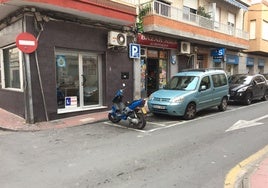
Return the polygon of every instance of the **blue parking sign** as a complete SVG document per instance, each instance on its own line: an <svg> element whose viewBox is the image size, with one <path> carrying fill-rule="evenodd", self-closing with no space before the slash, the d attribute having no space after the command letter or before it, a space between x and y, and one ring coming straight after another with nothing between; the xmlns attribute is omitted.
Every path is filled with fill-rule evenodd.
<svg viewBox="0 0 268 188"><path fill-rule="evenodd" d="M130 43L129 46L129 57L132 58L140 58L140 45L138 44Z"/></svg>

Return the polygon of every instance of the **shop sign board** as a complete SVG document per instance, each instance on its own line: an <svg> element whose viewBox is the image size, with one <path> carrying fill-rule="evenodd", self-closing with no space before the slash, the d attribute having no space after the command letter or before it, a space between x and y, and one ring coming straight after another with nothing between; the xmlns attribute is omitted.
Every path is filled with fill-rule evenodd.
<svg viewBox="0 0 268 188"><path fill-rule="evenodd" d="M142 45L148 46L161 48L174 49L178 49L178 41L174 39L162 37L153 35L143 34L138 34L137 42Z"/></svg>
<svg viewBox="0 0 268 188"><path fill-rule="evenodd" d="M225 54L225 48L218 48L211 51L211 56L216 57L223 57Z"/></svg>
<svg viewBox="0 0 268 188"><path fill-rule="evenodd" d="M16 45L22 52L30 54L28 53L30 53L34 52L37 48L38 45L37 40L32 34L25 32L21 33L16 37Z"/></svg>
<svg viewBox="0 0 268 188"><path fill-rule="evenodd" d="M69 97L65 97L65 107L68 108L73 107L77 107L77 96L67 96Z"/></svg>

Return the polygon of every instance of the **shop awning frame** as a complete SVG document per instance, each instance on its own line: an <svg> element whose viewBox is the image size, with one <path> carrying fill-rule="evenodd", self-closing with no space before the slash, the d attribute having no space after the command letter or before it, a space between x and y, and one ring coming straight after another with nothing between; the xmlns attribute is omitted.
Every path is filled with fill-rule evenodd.
<svg viewBox="0 0 268 188"><path fill-rule="evenodd" d="M248 7L239 2L235 0L224 0L224 1L229 3L233 5L246 11L248 11Z"/></svg>

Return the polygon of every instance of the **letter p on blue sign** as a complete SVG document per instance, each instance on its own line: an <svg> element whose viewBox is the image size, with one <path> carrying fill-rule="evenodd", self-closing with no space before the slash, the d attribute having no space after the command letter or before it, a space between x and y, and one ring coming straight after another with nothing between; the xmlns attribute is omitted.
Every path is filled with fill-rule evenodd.
<svg viewBox="0 0 268 188"><path fill-rule="evenodd" d="M129 46L129 57L132 58L140 58L140 45L138 44L130 43Z"/></svg>

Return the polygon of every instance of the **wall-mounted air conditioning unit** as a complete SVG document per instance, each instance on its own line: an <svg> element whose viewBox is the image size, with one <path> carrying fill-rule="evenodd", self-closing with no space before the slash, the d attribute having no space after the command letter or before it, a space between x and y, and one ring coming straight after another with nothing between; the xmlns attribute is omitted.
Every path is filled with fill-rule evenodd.
<svg viewBox="0 0 268 188"><path fill-rule="evenodd" d="M111 46L127 46L127 35L124 33L112 31L109 31L108 34L108 45Z"/></svg>
<svg viewBox="0 0 268 188"><path fill-rule="evenodd" d="M189 54L190 54L190 42L183 42L182 40L180 48L180 53Z"/></svg>

